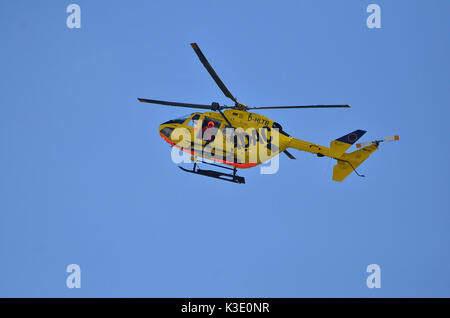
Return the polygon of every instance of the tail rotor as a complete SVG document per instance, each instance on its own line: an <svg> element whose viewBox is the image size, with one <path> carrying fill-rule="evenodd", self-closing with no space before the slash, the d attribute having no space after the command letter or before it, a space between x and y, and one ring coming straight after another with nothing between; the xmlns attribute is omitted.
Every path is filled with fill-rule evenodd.
<svg viewBox="0 0 450 318"><path fill-rule="evenodd" d="M399 140L399 136L398 135L394 135L394 136L385 137L384 139L372 141L373 142L365 142L356 144L356 147L359 148L368 146L374 144L379 145L379 143L383 142L387 142Z"/></svg>

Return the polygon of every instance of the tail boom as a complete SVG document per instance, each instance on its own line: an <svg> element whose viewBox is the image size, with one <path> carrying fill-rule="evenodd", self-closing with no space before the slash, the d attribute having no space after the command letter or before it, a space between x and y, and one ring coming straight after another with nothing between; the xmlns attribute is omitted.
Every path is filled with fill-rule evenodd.
<svg viewBox="0 0 450 318"><path fill-rule="evenodd" d="M296 149L316 154L321 157L324 156L330 157L336 159L340 159L347 150L361 137L367 132L363 130L356 130L352 132L337 139L330 142L330 147L323 146L301 140L300 139L292 138L289 143L288 146Z"/></svg>

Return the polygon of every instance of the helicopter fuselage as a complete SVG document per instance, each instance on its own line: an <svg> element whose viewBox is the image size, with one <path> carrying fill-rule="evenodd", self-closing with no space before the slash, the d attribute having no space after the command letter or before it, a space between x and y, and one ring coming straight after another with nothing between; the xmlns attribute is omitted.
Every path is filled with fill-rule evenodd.
<svg viewBox="0 0 450 318"><path fill-rule="evenodd" d="M287 148L292 137L285 133L280 125L272 120L259 114L234 109L224 110L223 114L215 112L193 113L186 117L167 121L159 126L160 137L177 148L190 154L194 157L198 157L229 165L238 168L251 168L269 160Z"/></svg>

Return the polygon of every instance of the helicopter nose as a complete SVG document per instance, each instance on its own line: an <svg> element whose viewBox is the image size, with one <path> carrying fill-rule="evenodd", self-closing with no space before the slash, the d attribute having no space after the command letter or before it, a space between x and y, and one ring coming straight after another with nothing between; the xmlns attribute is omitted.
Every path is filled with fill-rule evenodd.
<svg viewBox="0 0 450 318"><path fill-rule="evenodd" d="M169 127L161 125L160 128L160 134L168 139L170 139L170 136L173 131L176 128L170 127Z"/></svg>

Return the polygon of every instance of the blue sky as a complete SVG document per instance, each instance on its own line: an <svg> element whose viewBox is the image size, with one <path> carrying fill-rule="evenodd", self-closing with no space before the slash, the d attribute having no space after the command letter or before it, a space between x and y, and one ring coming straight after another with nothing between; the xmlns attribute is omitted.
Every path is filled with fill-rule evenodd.
<svg viewBox="0 0 450 318"><path fill-rule="evenodd" d="M79 0L75 1L0 1L0 168L0 297L58 297L450 297L449 166L449 151L445 145L449 136L450 2L443 1L138 1L120 2ZM198 103L228 102L196 57L188 43L197 42L233 94L247 105L320 104L351 104L352 109L267 111L263 114L279 122L292 136L324 145L355 129L367 130L364 141L400 134L400 142L386 144L358 169L366 178L350 175L342 184L331 180L333 160L291 150L297 161L281 156L279 173L261 176L258 168L241 172L248 184L238 185L182 173L170 159L170 147L156 133L159 124L189 111L136 102L139 97ZM366 28L366 6L374 2L381 6L382 29ZM66 6L73 2L81 5L81 29L66 28ZM81 289L67 289L65 267L73 263L81 266ZM366 266L373 263L381 265L381 289L366 288Z"/></svg>

